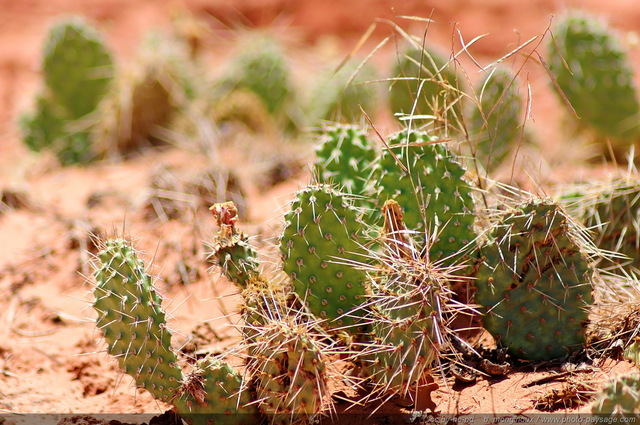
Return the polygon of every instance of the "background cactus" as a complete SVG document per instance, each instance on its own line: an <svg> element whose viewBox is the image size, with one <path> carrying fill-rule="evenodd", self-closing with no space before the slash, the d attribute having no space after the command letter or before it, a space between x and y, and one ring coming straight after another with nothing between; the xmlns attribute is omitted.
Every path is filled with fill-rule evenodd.
<svg viewBox="0 0 640 425"><path fill-rule="evenodd" d="M83 163L93 159L96 154L93 149L89 129L95 119L88 118L96 109L109 89L114 75L114 66L112 57L95 29L79 18L71 18L57 23L50 29L44 50L42 69L44 86L36 98L35 110L30 114L22 115L20 122L24 142L31 149L37 151L44 149L52 150L63 164Z"/></svg>
<svg viewBox="0 0 640 425"><path fill-rule="evenodd" d="M591 413L600 415L623 414L636 414L640 413L640 374L635 372L611 378L605 385L596 395L596 399L593 403Z"/></svg>
<svg viewBox="0 0 640 425"><path fill-rule="evenodd" d="M612 254L603 257L598 267L605 269L614 269L618 266L622 266L630 273L633 268L640 269L640 241L638 237L640 226L640 184L631 176L601 181L595 181L563 189L568 194L561 196L561 202L566 205L567 211L594 233L594 241L599 248Z"/></svg>
<svg viewBox="0 0 640 425"><path fill-rule="evenodd" d="M612 142L615 150L624 151L640 134L640 129L637 118L640 111L632 68L625 51L613 31L599 19L580 12L572 12L559 17L553 25L553 36L550 40L548 59L549 67L562 91L584 125L592 128Z"/></svg>
<svg viewBox="0 0 640 425"><path fill-rule="evenodd" d="M489 235L489 241L480 248L481 257L475 277L476 294L474 299L484 310L483 325L502 346L506 347L514 357L530 360L548 360L562 357L581 346L585 341L585 327L588 320L589 306L593 303L592 282L596 273L587 257L593 248L587 245L585 237L577 226L556 203L542 200L532 200L515 209L500 213L497 223Z"/></svg>
<svg viewBox="0 0 640 425"><path fill-rule="evenodd" d="M471 150L474 158L489 172L498 165L509 155L519 138L522 111L521 106L522 101L518 91L518 85L516 77L507 67L498 66L486 75L476 88L476 93L480 102L472 107L468 122L468 129L471 145Z"/></svg>
<svg viewBox="0 0 640 425"><path fill-rule="evenodd" d="M461 97L459 87L462 87L463 81L456 73L454 64L447 57L432 46L421 47L417 42L413 42L400 51L392 73L392 81L389 95L391 112L401 116L418 115L433 116L426 121L437 121L439 126L457 126L461 117Z"/></svg>

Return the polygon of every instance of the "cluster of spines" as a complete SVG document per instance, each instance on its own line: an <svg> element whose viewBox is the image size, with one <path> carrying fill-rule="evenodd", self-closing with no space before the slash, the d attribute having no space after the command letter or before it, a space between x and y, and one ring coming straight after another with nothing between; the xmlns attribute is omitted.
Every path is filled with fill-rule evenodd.
<svg viewBox="0 0 640 425"><path fill-rule="evenodd" d="M475 301L483 307L484 327L515 357L530 360L548 360L562 357L581 346L585 341L585 327L588 320L588 308L593 303L592 282L595 271L588 256L592 249L586 245L578 227L556 203L543 200L533 200L514 209L500 213L500 218L489 235L489 240L480 249L480 256L475 276Z"/></svg>

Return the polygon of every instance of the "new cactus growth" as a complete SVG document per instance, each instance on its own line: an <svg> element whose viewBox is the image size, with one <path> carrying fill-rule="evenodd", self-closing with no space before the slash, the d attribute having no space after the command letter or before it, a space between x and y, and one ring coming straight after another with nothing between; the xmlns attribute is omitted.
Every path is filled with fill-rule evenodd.
<svg viewBox="0 0 640 425"><path fill-rule="evenodd" d="M374 196L381 207L386 200L396 200L404 209L404 220L406 227L424 235L422 244L429 247L431 261L444 260L451 263L457 260L451 256L476 238L473 227L475 219L471 185L465 179L465 171L445 145L427 133L417 131L405 130L390 137L387 142L390 148L382 153L377 163L373 181L377 192Z"/></svg>
<svg viewBox="0 0 640 425"><path fill-rule="evenodd" d="M626 53L613 31L598 18L575 12L558 18L553 27L553 36L549 44L549 67L562 91L584 125L592 128L605 137L612 139L615 148L626 148L628 143L640 135L640 129L637 118L640 111L632 68Z"/></svg>
<svg viewBox="0 0 640 425"><path fill-rule="evenodd" d="M353 265L364 260L365 250L359 242L363 232L362 224L358 219L358 211L350 205L347 198L327 185L311 185L297 193L285 218L285 228L280 240L280 248L283 259L283 269L291 278L295 292L315 316L326 321L326 325L333 328L349 328L363 324L360 319L365 312L359 308L366 300L365 273Z"/></svg>
<svg viewBox="0 0 640 425"><path fill-rule="evenodd" d="M594 251L587 243L578 225L570 219L558 205L544 200L532 200L518 208L501 213L500 219L489 235L490 240L480 249L481 257L475 279L476 292L475 301L484 308L484 326L502 346L506 347L514 357L530 360L547 360L563 357L572 351L580 348L585 341L585 329L588 319L589 307L593 303L592 284L595 273L587 256Z"/></svg>
<svg viewBox="0 0 640 425"><path fill-rule="evenodd" d="M628 415L640 413L640 374L636 372L611 378L597 394L596 399L592 405L592 413L599 415L626 414Z"/></svg>
<svg viewBox="0 0 640 425"><path fill-rule="evenodd" d="M366 132L359 127L350 125L325 126L320 144L316 150L316 161L314 165L316 179L319 183L336 184L340 190L346 193L359 196L367 196L369 176L373 170L373 165L376 159L377 153ZM363 201L367 201L366 197Z"/></svg>
<svg viewBox="0 0 640 425"><path fill-rule="evenodd" d="M98 255L99 263L94 273L97 284L94 290L95 297L94 308L98 312L97 326L102 332L108 345L108 352L116 357L122 369L136 380L137 386L146 389L155 397L167 403L173 403L179 414L185 414L185 418L192 424L204 424L213 417L227 418L233 423L240 423L243 416L236 413L255 414L256 408L250 402L248 391L237 373L228 365L220 360L201 362L198 368L185 377L179 364L177 356L171 347L171 332L167 329L165 314L161 306L161 299L155 290L151 277L146 273L144 265L128 242L119 239L105 241L102 251Z"/></svg>
<svg viewBox="0 0 640 425"><path fill-rule="evenodd" d="M468 130L474 156L479 163L488 171L501 163L509 154L517 141L519 132L521 112L521 98L518 92L518 87L515 75L507 68L499 66L488 73L475 90L480 102L473 106L469 119Z"/></svg>
<svg viewBox="0 0 640 425"><path fill-rule="evenodd" d="M238 216L238 212L235 203L231 202L215 204L210 208L214 216L220 229L218 234L212 247L212 255L222 269L223 274L231 281L243 289L252 281L256 280L260 274L259 265L257 258L257 253L254 248L250 245L247 235L235 227Z"/></svg>

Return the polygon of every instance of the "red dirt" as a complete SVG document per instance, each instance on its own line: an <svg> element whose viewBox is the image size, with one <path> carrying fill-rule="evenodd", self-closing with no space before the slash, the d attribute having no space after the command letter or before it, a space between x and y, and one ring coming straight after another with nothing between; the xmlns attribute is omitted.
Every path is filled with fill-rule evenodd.
<svg viewBox="0 0 640 425"><path fill-rule="evenodd" d="M59 14L83 14L103 28L120 61L130 59L141 36L152 27L168 27L174 14L187 9L205 20L212 30L206 36L213 53L221 46L218 36L227 24L286 26L297 38L297 47L309 42L332 47L346 54L377 18L377 28L360 52L368 52L391 31L390 21L415 29L424 25L402 19L401 15L430 16L436 21L429 26L428 39L445 46L459 46L457 29L467 42L480 34L489 34L469 49L483 65L503 56L528 39L545 32L554 13L579 4L606 17L621 30L632 30L640 19L640 7L626 0L572 2L568 1L453 0L444 2L405 0L300 1L296 0L188 0L171 2L111 0L88 2L81 0L0 1L0 123L0 190L17 189L27 195L26 205L0 214L0 330L0 413L162 413L168 408L134 387L130 378L119 373L116 362L107 355L94 324L95 315L89 304L91 285L87 280L92 243L86 232L130 235L153 264L152 272L160 277L159 286L165 297L176 338L184 340L204 319L220 338L209 342L208 347L221 351L232 334L234 317L224 317L235 308L234 288L215 273L208 273L201 241L211 239L215 224L205 208L198 211L192 219L165 222L147 219L142 204L152 171L160 163L188 170L208 165L197 154L175 148L160 152L150 151L126 162L62 168L46 156L31 154L20 142L15 121L37 90L40 52L48 24ZM534 58L525 63L520 77L532 85L532 109L529 124L539 135L545 160L533 155L516 164L517 176L531 175L535 185L522 179L527 187L541 186L598 172L583 163L575 147L562 142L557 100L549 88L548 78ZM502 380L479 378L475 384L449 388L442 381L434 396L438 411L445 413L533 413L536 400L568 385L563 379L531 386L526 385L556 372L514 371ZM247 199L249 217L240 223L247 233L267 239L275 235L287 197L309 179L304 171L267 190L258 188L263 175L245 164L242 150L228 149L224 161L236 168ZM597 389L608 372L629 370L630 364L610 362L600 370L575 375ZM472 80L477 79L477 67L463 54L460 61ZM375 124L383 135L392 130L394 124L382 119ZM392 49L375 57L376 65L388 64ZM262 153L284 149L273 141L260 149ZM302 63L310 56L300 48L296 50ZM590 411L587 404L562 411ZM515 64L523 64L523 55L516 55ZM501 171L508 178L512 169Z"/></svg>

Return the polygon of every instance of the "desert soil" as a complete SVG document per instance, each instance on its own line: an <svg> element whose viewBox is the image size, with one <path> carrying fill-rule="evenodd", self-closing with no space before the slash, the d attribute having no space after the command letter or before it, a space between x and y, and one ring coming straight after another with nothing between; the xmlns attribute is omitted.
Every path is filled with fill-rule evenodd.
<svg viewBox="0 0 640 425"><path fill-rule="evenodd" d="M622 31L634 31L640 21L640 7L630 0L574 1L451 0L444 2L408 0L299 1L295 0L190 0L163 2L150 0L89 2L81 0L1 0L0 17L0 192L4 194L0 208L0 424L2 413L162 413L169 408L133 386L131 379L120 372L115 361L104 352L104 345L94 325L95 314L91 307L91 256L97 252L89 235L123 235L133 239L157 278L178 344L194 349L222 351L236 339L235 289L206 264L204 242L210 240L216 229L204 205L183 212L177 219L161 220L146 203L151 176L162 166L185 171L207 168L212 162L191 150L178 147L148 150L125 161L96 163L86 167L60 167L50 156L29 152L21 142L16 124L18 115L27 108L39 84L39 62L46 29L56 16L81 13L103 29L120 62L133 57L137 43L151 28L171 28L173 16L190 12L208 27L203 36L211 66L216 67L217 48L224 52L223 35L230 26L269 26L291 34L293 62L304 69L310 62L307 46L348 54L374 22L376 27L359 52L370 52L379 41L393 33L391 22L422 31L425 24L401 18L406 15L432 18L427 37L441 46L459 48L460 36L466 41L487 34L468 49L478 63L489 64L534 37L539 37L508 61L521 67L520 77L531 89L531 110L526 125L537 133L543 155L523 153L516 166L500 171L499 178L514 179L527 188L545 192L551 185L603 171L585 163L583 152L563 136L560 106L535 53L554 15L570 7L581 7L601 14ZM294 191L310 180L306 167L312 145L290 147L277 140L252 140L231 143L216 161L234 172L244 193L247 211L240 223L245 231L265 243L277 235L283 208ZM607 374L631 368L627 362L610 361L590 366L586 371L560 374L558 366L517 369L500 378L479 377L474 383L463 385L440 381L434 396L438 411L444 413L537 413L542 400L576 388L576 382L587 383L585 393L599 388ZM373 62L382 69L389 66L394 44L393 37ZM588 401L564 407L562 396L554 407L560 412L589 412ZM465 53L459 58L471 81L477 79L479 68ZM382 134L392 132L397 124L381 115L374 124ZM268 182L268 173L285 165L289 168L283 181ZM391 400L387 412L400 411L402 402ZM640 54L635 48L631 53L637 66ZM14 191L20 199L10 199Z"/></svg>

